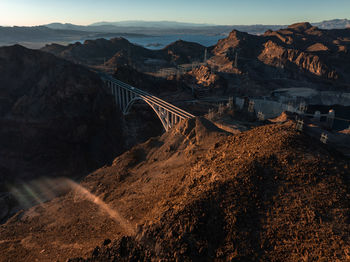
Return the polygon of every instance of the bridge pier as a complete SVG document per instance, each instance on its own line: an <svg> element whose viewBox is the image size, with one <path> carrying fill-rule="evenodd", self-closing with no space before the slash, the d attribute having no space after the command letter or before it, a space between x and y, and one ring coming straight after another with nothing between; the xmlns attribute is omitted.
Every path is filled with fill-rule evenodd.
<svg viewBox="0 0 350 262"><path fill-rule="evenodd" d="M123 114L124 112L126 101L126 93L125 95L126 91L125 89L122 89L122 106L121 104L122 108Z"/></svg>
<svg viewBox="0 0 350 262"><path fill-rule="evenodd" d="M118 99L118 105L120 108L121 102L121 89L118 85L117 87L117 91Z"/></svg>
<svg viewBox="0 0 350 262"><path fill-rule="evenodd" d="M118 100L117 91L118 87L114 84L113 85L115 100L115 102L118 106Z"/></svg>

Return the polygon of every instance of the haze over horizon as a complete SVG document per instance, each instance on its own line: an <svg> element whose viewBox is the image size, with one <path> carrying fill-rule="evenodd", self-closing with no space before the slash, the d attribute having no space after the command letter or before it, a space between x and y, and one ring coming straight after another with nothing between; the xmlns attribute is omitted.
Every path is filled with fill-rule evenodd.
<svg viewBox="0 0 350 262"><path fill-rule="evenodd" d="M0 26L31 26L47 24L55 22L88 25L96 22L107 21L111 22L135 20L154 21L170 21L224 25L234 25L275 24L284 25L302 21L317 22L339 18L349 18L350 1L344 0L336 0L332 2L311 0L307 1L298 0L290 1L267 0L263 2L258 0L243 1L229 0L210 1L206 0L188 2L184 0L172 1L151 0L147 1L136 0L126 3L122 1L104 0L99 1L83 0L70 1L66 0L34 0L29 2L24 0L1 0L0 7L1 12L0 19Z"/></svg>

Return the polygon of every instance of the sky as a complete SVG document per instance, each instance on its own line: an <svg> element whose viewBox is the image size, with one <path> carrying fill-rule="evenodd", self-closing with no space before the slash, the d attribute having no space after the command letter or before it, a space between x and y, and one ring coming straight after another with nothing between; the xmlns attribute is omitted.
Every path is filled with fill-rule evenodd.
<svg viewBox="0 0 350 262"><path fill-rule="evenodd" d="M0 0L0 26L29 26L46 24L54 22L69 23L87 25L95 22L106 21L110 22L132 20L161 21L165 20L170 21L188 22L227 25L262 24L280 24L284 25L302 21L317 22L338 18L350 18L350 0L90 0L89 0Z"/></svg>

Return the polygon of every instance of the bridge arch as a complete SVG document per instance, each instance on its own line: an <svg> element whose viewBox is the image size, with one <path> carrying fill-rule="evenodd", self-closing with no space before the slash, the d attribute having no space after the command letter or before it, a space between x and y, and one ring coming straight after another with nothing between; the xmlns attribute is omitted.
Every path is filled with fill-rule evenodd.
<svg viewBox="0 0 350 262"><path fill-rule="evenodd" d="M124 115L128 115L131 109L135 102L140 101L142 101L149 105L156 114L161 122L161 123L166 131L172 127L173 126L169 126L167 121L165 119L164 120L160 114L152 104L146 100L140 97L134 97L127 105L124 111L123 112Z"/></svg>
<svg viewBox="0 0 350 262"><path fill-rule="evenodd" d="M109 76L104 76L100 76L105 83L107 87L115 98L115 102L120 108L124 115L128 114L132 106L136 101L141 100L147 103L153 110L157 115L161 122L165 130L167 131L171 128L177 123L182 120L195 117L193 115L163 100L155 96L137 88L131 86Z"/></svg>

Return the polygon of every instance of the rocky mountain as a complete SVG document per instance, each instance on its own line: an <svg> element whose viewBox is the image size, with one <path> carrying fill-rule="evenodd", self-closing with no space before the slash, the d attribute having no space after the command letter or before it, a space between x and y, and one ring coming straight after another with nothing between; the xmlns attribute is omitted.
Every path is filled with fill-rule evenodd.
<svg viewBox="0 0 350 262"><path fill-rule="evenodd" d="M70 191L65 195L17 214L0 227L0 249L2 256L15 261L37 260L42 261L64 261L70 257L72 261L150 261L154 260L181 261L256 261L348 260L350 255L348 213L349 191L349 162L336 152L308 136L297 131L293 122L277 123L259 127L234 135L222 131L206 119L198 118L185 121L160 137L153 138L145 143L137 146L114 160L113 164L104 167L89 175L79 184L63 179L55 182Z"/></svg>
<svg viewBox="0 0 350 262"><path fill-rule="evenodd" d="M77 63L89 64L91 65L102 64L112 58L113 56L118 55L118 52L122 52L126 58L130 53L134 56L140 57L141 60L144 57L152 56L152 51L142 47L135 45L131 43L127 40L123 38L114 38L109 40L103 39L91 40L86 40L83 44L79 42L65 46L54 44L48 45L40 50L54 54L59 57L67 59Z"/></svg>
<svg viewBox="0 0 350 262"><path fill-rule="evenodd" d="M234 30L226 38L219 40L217 44L207 49L206 69L197 69L183 77L184 82L191 86L195 81L198 88L211 86L218 92L257 95L267 95L272 90L283 87L308 87L320 90L332 90L345 91L350 88L349 49L350 29L342 29L326 30L313 26L309 23L298 23L276 31L268 30L262 35L254 35ZM164 68L203 61L206 48L198 44L179 40L160 50L150 50L133 44L122 38L109 40L100 39L87 41L83 44L78 43L67 46L53 45L46 46L43 50L75 62L91 65L107 67L113 70L121 66L130 66L141 72L150 72Z"/></svg>
<svg viewBox="0 0 350 262"><path fill-rule="evenodd" d="M233 29L244 32L256 35L260 35L269 30L278 30L285 27L284 25L217 25L203 24L183 23L168 21L157 21L153 22L143 21L124 21L122 22L100 22L85 26L81 25L76 25L68 23L53 23L40 26L28 27L0 27L0 46L5 45L9 45L21 43L36 48L40 48L47 43L58 42L69 43L75 41L79 41L82 39L97 39L103 37L107 38L116 37L136 37L160 35L206 35L210 36L215 35L228 35ZM349 20L345 19L336 19L332 20L317 23L312 24L322 29L343 29L350 26Z"/></svg>
<svg viewBox="0 0 350 262"><path fill-rule="evenodd" d="M18 45L0 48L0 176L1 186L19 183L18 181L28 181L42 176L49 177L62 176L80 178L90 171L105 164L123 150L119 114L114 107L112 99L103 88L103 83L96 74L81 66L77 65L44 52L27 49ZM22 207L12 203L10 208L6 209L6 204L1 206L2 210L7 210L6 214L1 214L0 220Z"/></svg>
<svg viewBox="0 0 350 262"><path fill-rule="evenodd" d="M161 52L168 56L166 60L173 62L171 63L179 64L183 64L190 63L193 61L202 61L204 58L205 47L199 44L191 42L183 41L184 40L179 40L173 43L172 43L164 48L163 48Z"/></svg>
<svg viewBox="0 0 350 262"><path fill-rule="evenodd" d="M173 43L160 50L151 50L131 43L124 38L114 38L110 40L102 39L92 40L88 40L81 44L79 42L65 46L54 44L48 45L40 50L48 52L65 59L80 63L91 65L102 65L106 63L109 67L115 67L127 65L132 65L137 68L142 67L146 64L150 64L152 67L152 63L161 64L164 66L168 66L176 64L189 63L195 60L203 60L205 47L199 44L180 40Z"/></svg>
<svg viewBox="0 0 350 262"><path fill-rule="evenodd" d="M298 23L276 31L268 30L264 35L258 36L233 30L228 37L219 41L212 49L212 53L210 58L207 62L209 67L213 68L218 72L229 74L228 78L231 82L231 86L239 86L249 92L249 85L251 90L251 94L267 94L269 90L282 86L286 87L297 86L308 86L316 89L333 90L350 90L350 65L349 63L350 59L349 49L350 29L340 29L328 30L320 29L308 23Z"/></svg>

